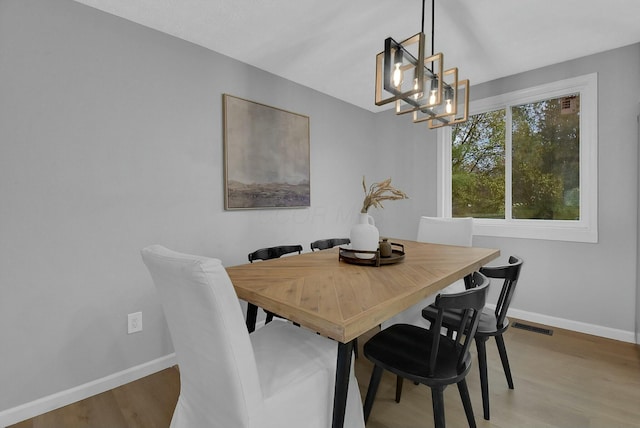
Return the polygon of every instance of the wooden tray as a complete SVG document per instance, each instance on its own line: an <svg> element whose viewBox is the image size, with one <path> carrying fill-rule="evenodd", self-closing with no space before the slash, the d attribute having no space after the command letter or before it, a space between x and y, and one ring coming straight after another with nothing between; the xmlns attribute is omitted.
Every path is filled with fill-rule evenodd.
<svg viewBox="0 0 640 428"><path fill-rule="evenodd" d="M389 257L381 257L379 250L373 251L355 250L347 246L339 248L339 260L347 263L360 265L375 266L394 264L400 262L405 259L404 245L397 243L391 243L392 247L392 255ZM371 254L374 256L370 258L361 258L356 255L358 254Z"/></svg>

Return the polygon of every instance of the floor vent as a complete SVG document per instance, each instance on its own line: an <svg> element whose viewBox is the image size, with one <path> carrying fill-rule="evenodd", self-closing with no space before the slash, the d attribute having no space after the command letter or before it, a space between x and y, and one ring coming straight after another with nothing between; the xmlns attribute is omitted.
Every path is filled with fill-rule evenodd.
<svg viewBox="0 0 640 428"><path fill-rule="evenodd" d="M526 324L524 324L519 322L515 322L513 325L514 328L517 328L537 333L548 335L550 336L553 335L553 330L533 326Z"/></svg>

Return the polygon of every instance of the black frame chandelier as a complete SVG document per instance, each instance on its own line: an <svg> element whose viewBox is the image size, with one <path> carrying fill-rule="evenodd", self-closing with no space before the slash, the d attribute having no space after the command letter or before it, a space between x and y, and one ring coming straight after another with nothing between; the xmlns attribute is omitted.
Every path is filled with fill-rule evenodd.
<svg viewBox="0 0 640 428"><path fill-rule="evenodd" d="M469 94L469 79L459 80L457 67L444 69L442 53L434 53L435 0L432 0L431 56L426 56L424 26L425 0L422 0L422 25L421 32L401 42L397 42L391 37L386 38L384 51L376 55L376 81L375 104L379 106L392 102L396 102L396 114L413 113L413 123L427 122L430 129L466 122L468 116Z"/></svg>

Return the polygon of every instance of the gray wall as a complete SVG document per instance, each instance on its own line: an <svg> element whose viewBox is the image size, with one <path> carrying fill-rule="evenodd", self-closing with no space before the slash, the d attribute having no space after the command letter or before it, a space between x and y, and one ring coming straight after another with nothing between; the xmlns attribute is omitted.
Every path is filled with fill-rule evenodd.
<svg viewBox="0 0 640 428"><path fill-rule="evenodd" d="M0 0L0 362L0 412L128 369L173 352L154 288L138 254L141 247L158 242L176 250L218 257L227 265L243 263L249 250L279 243L308 243L320 237L347 235L360 207L362 174L371 182L389 177L412 197L407 201L390 202L373 213L382 235L413 239L417 231L417 216L435 214L436 134L406 118L383 112L376 115L188 43L67 0ZM639 91L640 44L472 88L477 97L595 71L600 72L600 244L477 238L474 244L501 248L503 254L517 253L526 259L522 284L514 304L519 310L622 331L634 331L637 197L635 113ZM312 205L309 209L224 212L222 203L222 92L311 116ZM126 314L142 310L144 332L126 335Z"/></svg>

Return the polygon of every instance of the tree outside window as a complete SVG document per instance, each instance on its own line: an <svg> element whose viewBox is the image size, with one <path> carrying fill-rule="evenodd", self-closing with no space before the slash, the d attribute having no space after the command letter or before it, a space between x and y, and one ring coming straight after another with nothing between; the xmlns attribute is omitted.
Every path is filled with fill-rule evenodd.
<svg viewBox="0 0 640 428"><path fill-rule="evenodd" d="M473 115L467 122L454 126L452 130L451 163L451 200L453 216L492 219L580 220L580 94L569 95L516 105Z"/></svg>

